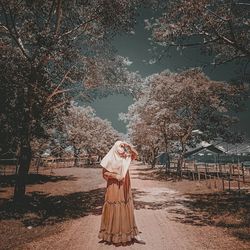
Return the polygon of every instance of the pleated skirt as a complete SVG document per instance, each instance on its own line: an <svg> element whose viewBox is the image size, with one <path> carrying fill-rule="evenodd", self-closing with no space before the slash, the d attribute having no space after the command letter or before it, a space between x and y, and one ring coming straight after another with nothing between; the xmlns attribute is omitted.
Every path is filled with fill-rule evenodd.
<svg viewBox="0 0 250 250"><path fill-rule="evenodd" d="M115 179L108 179L107 184L104 203L102 208L102 212L100 229L98 234L98 238L110 243L124 243L131 242L135 236L139 234L139 231L136 224L134 212L134 207L132 193L130 184L130 180L129 171L128 171L123 182L119 182Z"/></svg>

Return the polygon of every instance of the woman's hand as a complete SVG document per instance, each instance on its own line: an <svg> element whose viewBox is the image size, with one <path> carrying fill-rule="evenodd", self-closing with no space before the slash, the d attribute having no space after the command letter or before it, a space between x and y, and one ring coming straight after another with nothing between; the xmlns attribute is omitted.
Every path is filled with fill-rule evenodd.
<svg viewBox="0 0 250 250"><path fill-rule="evenodd" d="M119 181L123 181L124 178L119 174L118 174L111 172L110 172L103 168L103 177L107 182L109 178L111 178L115 179Z"/></svg>
<svg viewBox="0 0 250 250"><path fill-rule="evenodd" d="M130 144L126 144L124 143L120 145L124 148L124 149L127 155L126 157L131 157L131 160L136 160L138 156L138 152L133 148L132 147Z"/></svg>
<svg viewBox="0 0 250 250"><path fill-rule="evenodd" d="M116 179L119 181L123 181L124 177L123 178L120 174L116 174Z"/></svg>

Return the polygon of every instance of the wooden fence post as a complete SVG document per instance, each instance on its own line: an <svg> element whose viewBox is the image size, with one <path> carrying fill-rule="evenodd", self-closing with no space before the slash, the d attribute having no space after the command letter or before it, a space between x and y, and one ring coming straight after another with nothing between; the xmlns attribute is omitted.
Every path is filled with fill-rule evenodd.
<svg viewBox="0 0 250 250"><path fill-rule="evenodd" d="M38 171L36 171L38 175L39 171L40 159L41 158L36 159L35 163L36 161L36 170Z"/></svg>
<svg viewBox="0 0 250 250"><path fill-rule="evenodd" d="M52 170L53 164L53 160L51 160L50 167L50 176L53 172Z"/></svg>
<svg viewBox="0 0 250 250"><path fill-rule="evenodd" d="M239 165L237 163L238 176L239 181L240 179L240 174Z"/></svg>
<svg viewBox="0 0 250 250"><path fill-rule="evenodd" d="M198 166L199 165L195 164L195 173L198 173Z"/></svg>
<svg viewBox="0 0 250 250"><path fill-rule="evenodd" d="M232 173L232 167L233 166L229 165L229 173L231 179Z"/></svg>
<svg viewBox="0 0 250 250"><path fill-rule="evenodd" d="M241 165L242 171L243 183L245 183L245 177L244 164L242 162L242 167Z"/></svg>
<svg viewBox="0 0 250 250"><path fill-rule="evenodd" d="M208 188L211 189L211 175L209 175L209 177Z"/></svg>
<svg viewBox="0 0 250 250"><path fill-rule="evenodd" d="M195 180L194 172L192 170L192 180Z"/></svg>
<svg viewBox="0 0 250 250"><path fill-rule="evenodd" d="M222 177L222 186L223 192L225 190L224 179L224 177Z"/></svg>
<svg viewBox="0 0 250 250"><path fill-rule="evenodd" d="M207 176L206 167L205 169L205 174L204 172L205 180L207 180Z"/></svg>
<svg viewBox="0 0 250 250"><path fill-rule="evenodd" d="M217 189L217 187L216 176L213 176L214 182L214 188Z"/></svg>

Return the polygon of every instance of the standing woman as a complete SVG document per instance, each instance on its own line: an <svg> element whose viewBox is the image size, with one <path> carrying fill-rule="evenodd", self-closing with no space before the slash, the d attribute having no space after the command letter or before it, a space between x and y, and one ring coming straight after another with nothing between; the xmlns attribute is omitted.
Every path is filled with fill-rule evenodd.
<svg viewBox="0 0 250 250"><path fill-rule="evenodd" d="M128 143L121 141L117 141L102 160L100 164L103 168L103 177L107 182L107 186L105 195L105 199L102 210L101 224L98 236L101 239L105 242L116 244L126 244L132 242L136 242L142 244L146 243L140 238L138 229L136 224L134 212L134 207L131 189L129 171L129 166L131 161L137 158L138 154L136 150Z"/></svg>

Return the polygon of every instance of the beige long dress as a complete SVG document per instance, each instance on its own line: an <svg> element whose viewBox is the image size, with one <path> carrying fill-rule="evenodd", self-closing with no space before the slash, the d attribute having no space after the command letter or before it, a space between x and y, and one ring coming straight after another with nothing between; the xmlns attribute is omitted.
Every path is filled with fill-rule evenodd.
<svg viewBox="0 0 250 250"><path fill-rule="evenodd" d="M107 181L107 186L105 196L105 200L102 209L101 224L98 236L98 238L110 243L124 243L132 241L135 236L139 234L139 231L136 224L134 213L134 207L132 193L130 183L130 176L128 170L123 181L121 182L114 178L114 174L110 172L103 168L103 176Z"/></svg>

